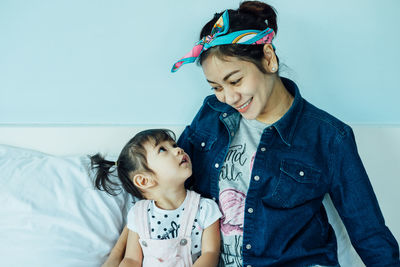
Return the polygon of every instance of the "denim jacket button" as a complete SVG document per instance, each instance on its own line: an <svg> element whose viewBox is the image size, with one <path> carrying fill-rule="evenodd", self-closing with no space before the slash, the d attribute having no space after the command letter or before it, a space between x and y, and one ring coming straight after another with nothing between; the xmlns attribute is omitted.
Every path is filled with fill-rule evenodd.
<svg viewBox="0 0 400 267"><path fill-rule="evenodd" d="M247 244L246 247L246 249L250 250L252 248L251 244Z"/></svg>
<svg viewBox="0 0 400 267"><path fill-rule="evenodd" d="M262 152L265 152L266 150L265 146L264 148L263 146L261 149Z"/></svg>
<svg viewBox="0 0 400 267"><path fill-rule="evenodd" d="M249 208L248 211L249 213L253 213L253 209L251 208Z"/></svg>
<svg viewBox="0 0 400 267"><path fill-rule="evenodd" d="M223 113L223 115L222 115L224 118L227 117L227 113Z"/></svg>
<svg viewBox="0 0 400 267"><path fill-rule="evenodd" d="M252 267L252 265L248 265L245 267Z"/></svg>
<svg viewBox="0 0 400 267"><path fill-rule="evenodd" d="M259 181L260 177L258 176L254 176L254 180L257 181Z"/></svg>
<svg viewBox="0 0 400 267"><path fill-rule="evenodd" d="M299 174L300 176L304 176L305 175L304 171L300 171Z"/></svg>
<svg viewBox="0 0 400 267"><path fill-rule="evenodd" d="M215 165L215 168L219 168L219 164L217 162Z"/></svg>
<svg viewBox="0 0 400 267"><path fill-rule="evenodd" d="M201 145L201 147L205 147L206 143L205 145L205 142L202 142Z"/></svg>

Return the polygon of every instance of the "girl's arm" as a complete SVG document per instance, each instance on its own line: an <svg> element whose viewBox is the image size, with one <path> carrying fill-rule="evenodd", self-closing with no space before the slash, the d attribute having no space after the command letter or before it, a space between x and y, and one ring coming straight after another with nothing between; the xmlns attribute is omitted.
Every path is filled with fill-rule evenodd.
<svg viewBox="0 0 400 267"><path fill-rule="evenodd" d="M126 249L124 258L120 264L119 263L119 267L141 267L142 265L143 256L141 247L139 243L139 235L135 232L129 230L127 241Z"/></svg>
<svg viewBox="0 0 400 267"><path fill-rule="evenodd" d="M111 251L106 261L102 266L103 267L118 267L124 257L127 240L129 231L127 227L125 226L117 242L114 247Z"/></svg>
<svg viewBox="0 0 400 267"><path fill-rule="evenodd" d="M217 266L219 260L220 248L220 231L219 220L218 220L204 230L202 235L202 239L201 256L197 259L193 265L193 267L202 267L200 266L208 267Z"/></svg>

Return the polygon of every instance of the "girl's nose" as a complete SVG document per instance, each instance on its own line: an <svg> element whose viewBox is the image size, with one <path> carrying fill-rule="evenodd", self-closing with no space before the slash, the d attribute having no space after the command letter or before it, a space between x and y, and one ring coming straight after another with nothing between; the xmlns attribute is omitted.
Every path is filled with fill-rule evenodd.
<svg viewBox="0 0 400 267"><path fill-rule="evenodd" d="M177 155L179 155L183 153L184 151L182 148L178 147L176 147L176 151Z"/></svg>

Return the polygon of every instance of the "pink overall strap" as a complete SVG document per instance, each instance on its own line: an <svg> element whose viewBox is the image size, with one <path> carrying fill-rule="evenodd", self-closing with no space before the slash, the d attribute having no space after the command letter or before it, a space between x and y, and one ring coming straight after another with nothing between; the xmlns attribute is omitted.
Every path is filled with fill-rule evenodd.
<svg viewBox="0 0 400 267"><path fill-rule="evenodd" d="M194 220L198 210L200 199L200 195L197 193L193 191L189 190L187 190L188 198L185 205L184 210L184 211L180 220L180 226L178 234L179 237L189 236L190 238L192 230L193 223L194 225Z"/></svg>
<svg viewBox="0 0 400 267"><path fill-rule="evenodd" d="M134 206L135 225L137 228L138 233L140 238L145 239L150 239L150 234L149 230L148 217L147 215L149 206L151 204L151 200L141 200L137 202L136 202Z"/></svg>

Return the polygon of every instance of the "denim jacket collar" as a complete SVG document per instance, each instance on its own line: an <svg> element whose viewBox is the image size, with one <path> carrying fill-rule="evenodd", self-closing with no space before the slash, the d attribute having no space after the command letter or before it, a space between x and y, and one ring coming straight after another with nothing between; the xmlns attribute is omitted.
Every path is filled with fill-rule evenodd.
<svg viewBox="0 0 400 267"><path fill-rule="evenodd" d="M285 115L271 126L276 129L279 134L281 139L286 145L291 146L292 141L296 126L300 116L303 106L303 99L300 94L299 90L296 84L292 81L286 78L280 77L285 87L294 98L292 105L288 111L284 114ZM227 104L221 102L215 97L211 97L208 101L208 105L214 110L222 113L226 113L228 116L234 113L238 113L239 112Z"/></svg>
<svg viewBox="0 0 400 267"><path fill-rule="evenodd" d="M293 102L289 110L285 113L283 117L273 124L280 136L283 142L289 146L291 146L296 127L302 112L303 107L304 103L304 99L301 96L298 88L296 84L292 81L286 78L281 77L281 79L285 87L294 98Z"/></svg>

